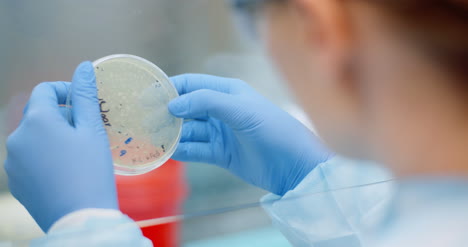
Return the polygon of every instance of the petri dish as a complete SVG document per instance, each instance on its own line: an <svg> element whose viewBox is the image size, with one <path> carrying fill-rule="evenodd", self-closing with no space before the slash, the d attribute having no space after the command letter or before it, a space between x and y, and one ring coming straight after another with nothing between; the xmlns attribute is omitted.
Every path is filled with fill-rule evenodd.
<svg viewBox="0 0 468 247"><path fill-rule="evenodd" d="M167 105L173 99L178 97L178 93L166 74L154 64L140 57L124 54L118 54L101 58L93 62L95 70L101 116L109 138L115 173L121 175L140 175L156 169L168 161L175 151L180 140L183 119L177 118L170 114ZM67 104L72 108L71 96L67 100ZM71 113L68 118L72 123Z"/></svg>

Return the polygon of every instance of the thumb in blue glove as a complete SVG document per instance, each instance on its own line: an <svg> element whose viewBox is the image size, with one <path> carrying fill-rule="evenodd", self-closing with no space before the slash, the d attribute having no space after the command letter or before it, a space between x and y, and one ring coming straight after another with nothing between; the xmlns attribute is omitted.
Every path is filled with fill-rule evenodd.
<svg viewBox="0 0 468 247"><path fill-rule="evenodd" d="M26 208L42 229L47 232L53 223L65 215L81 209L90 208L118 209L117 198L113 169L113 164L110 151L108 138L101 119L93 65L89 62L84 62L78 66L75 72L72 84L64 82L42 83L35 88L25 110L24 117L19 127L9 138L7 143L8 155L5 167L8 176L10 189L12 193ZM65 103L67 95L71 88L72 93L74 126L70 125L59 106Z"/></svg>
<svg viewBox="0 0 468 247"><path fill-rule="evenodd" d="M245 83L239 80L203 75L182 75L171 78L181 96L170 103L169 108L170 112L178 117L195 119L184 124L181 142L173 157L178 160L192 162L202 162L215 164L228 170L249 183L279 195L283 195L297 186L307 174L319 164L328 160L332 155L309 130L294 118L264 98Z"/></svg>

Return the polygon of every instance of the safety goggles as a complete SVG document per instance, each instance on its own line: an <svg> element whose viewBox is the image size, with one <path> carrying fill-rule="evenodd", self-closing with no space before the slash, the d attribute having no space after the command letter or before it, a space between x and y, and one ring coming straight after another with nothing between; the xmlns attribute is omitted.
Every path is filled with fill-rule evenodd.
<svg viewBox="0 0 468 247"><path fill-rule="evenodd" d="M287 0L229 0L229 1L237 16L241 26L241 29L245 30L248 34L254 37L258 36L257 35L257 23L265 6L269 4L276 3L284 2Z"/></svg>
<svg viewBox="0 0 468 247"><path fill-rule="evenodd" d="M247 12L254 11L259 9L269 2L274 2L279 0L231 0L231 3L233 7L237 10Z"/></svg>

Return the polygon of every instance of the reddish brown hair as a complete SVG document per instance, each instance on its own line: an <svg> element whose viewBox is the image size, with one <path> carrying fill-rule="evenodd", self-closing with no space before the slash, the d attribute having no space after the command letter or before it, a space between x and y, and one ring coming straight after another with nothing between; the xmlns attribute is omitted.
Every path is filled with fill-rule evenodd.
<svg viewBox="0 0 468 247"><path fill-rule="evenodd" d="M402 27L407 31L408 35L413 36L423 48L435 56L438 61L444 64L445 67L458 75L462 76L463 81L468 84L468 0L365 0L375 5L380 9L385 12Z"/></svg>

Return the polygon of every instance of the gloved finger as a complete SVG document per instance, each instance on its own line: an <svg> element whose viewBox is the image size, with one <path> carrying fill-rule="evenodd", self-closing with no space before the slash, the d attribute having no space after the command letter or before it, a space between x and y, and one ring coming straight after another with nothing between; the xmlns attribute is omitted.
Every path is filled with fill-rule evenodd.
<svg viewBox="0 0 468 247"><path fill-rule="evenodd" d="M249 111L239 104L237 99L232 95L204 89L180 96L169 103L169 110L174 116L189 119L195 119L211 117L215 118L235 129L242 127L242 119L250 119L244 115Z"/></svg>
<svg viewBox="0 0 468 247"><path fill-rule="evenodd" d="M191 121L185 122L183 126L181 138L181 142L209 142L213 133L215 133L215 130L209 122L205 121L200 121L195 120Z"/></svg>
<svg viewBox="0 0 468 247"><path fill-rule="evenodd" d="M57 104L59 105L63 105L66 103L66 99L68 95L68 92L70 88L71 83L67 82L60 81L58 82L44 82L44 84L49 84L49 86L53 87L55 91L57 98ZM23 116L28 111L30 104L30 100L29 100L23 110Z"/></svg>
<svg viewBox="0 0 468 247"><path fill-rule="evenodd" d="M207 89L228 94L233 93L237 93L239 84L240 85L244 83L241 80L218 77L209 75L197 74L185 74L172 77L171 76L171 80L181 96L194 91L203 89Z"/></svg>
<svg viewBox="0 0 468 247"><path fill-rule="evenodd" d="M195 162L215 164L216 160L212 145L210 143L192 142L186 143L180 143L177 148L172 157L172 159L184 162Z"/></svg>
<svg viewBox="0 0 468 247"><path fill-rule="evenodd" d="M23 110L23 115L25 115L29 108L30 101L28 101L25 106Z"/></svg>
<svg viewBox="0 0 468 247"><path fill-rule="evenodd" d="M72 114L75 127L95 128L96 127L102 126L102 122L96 84L94 68L91 62L83 62L76 69L73 77L71 93L72 103Z"/></svg>
<svg viewBox="0 0 468 247"><path fill-rule="evenodd" d="M66 82L46 82L40 84L34 88L29 101L26 106L24 110L24 114L26 115L31 112L40 112L38 113L47 112L53 112L60 113L59 104L64 103L66 99L69 86Z"/></svg>
<svg viewBox="0 0 468 247"><path fill-rule="evenodd" d="M10 191L11 195L13 195L13 197L20 201L22 198L21 193L18 193L17 188L18 187L13 185L17 184L13 182L15 182L25 180L23 179L18 179L18 173L15 169L15 168L11 163L9 159L8 158L5 162L4 167L5 171L8 176L8 187Z"/></svg>

